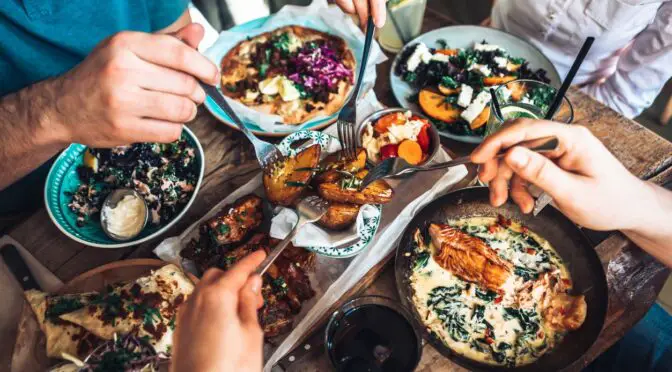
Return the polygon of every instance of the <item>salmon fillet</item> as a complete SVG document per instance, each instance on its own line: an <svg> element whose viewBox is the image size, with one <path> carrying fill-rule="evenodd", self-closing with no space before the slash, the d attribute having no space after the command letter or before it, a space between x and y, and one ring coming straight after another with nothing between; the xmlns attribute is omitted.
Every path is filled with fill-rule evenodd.
<svg viewBox="0 0 672 372"><path fill-rule="evenodd" d="M494 249L486 245L484 241L478 238L474 237L448 225L431 223L429 231L433 244L437 250L434 258L440 266L464 280L476 283L482 287L498 292L511 274L512 264L499 257Z"/></svg>

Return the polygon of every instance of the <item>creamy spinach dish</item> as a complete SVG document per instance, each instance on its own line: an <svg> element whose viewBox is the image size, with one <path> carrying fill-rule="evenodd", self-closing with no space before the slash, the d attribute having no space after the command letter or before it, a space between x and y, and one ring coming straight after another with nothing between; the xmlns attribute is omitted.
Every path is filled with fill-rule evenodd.
<svg viewBox="0 0 672 372"><path fill-rule="evenodd" d="M567 332L581 327L586 314L586 305L583 296L571 296L572 281L565 264L548 242L519 223L505 219L501 217L474 217L449 221L445 224L431 224L428 238L418 229L415 234L415 250L410 284L412 288L414 304L426 328L453 351L470 359L487 364L512 367L532 363L559 343Z"/></svg>

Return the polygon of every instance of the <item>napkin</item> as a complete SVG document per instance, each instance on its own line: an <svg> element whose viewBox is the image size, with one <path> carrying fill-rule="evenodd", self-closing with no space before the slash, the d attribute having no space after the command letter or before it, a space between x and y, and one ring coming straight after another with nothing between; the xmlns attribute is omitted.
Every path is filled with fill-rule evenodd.
<svg viewBox="0 0 672 372"><path fill-rule="evenodd" d="M357 73L360 66L364 43L364 34L354 23L351 18L336 7L328 7L326 0L314 0L308 7L294 6L285 6L275 14L271 16L258 28L251 29L246 27L239 30L229 30L221 32L214 44L203 53L218 66L223 56L239 42L250 36L273 30L277 28L289 25L300 25L336 35L344 39L352 50L357 62ZM286 132L293 132L304 128L309 124L328 119L324 116L312 119L308 122L298 125L282 125L280 116L260 113L246 106L240 102L224 97L244 122L257 125L267 132L279 133ZM362 91L365 92L374 86L376 78L376 64L383 62L387 59L375 39L371 46L370 54L362 83Z"/></svg>
<svg viewBox="0 0 672 372"><path fill-rule="evenodd" d="M325 230L314 224L305 224L297 233L292 242L294 246L301 247L309 247L313 246L326 247L337 247L352 240L345 234L338 234ZM284 239L291 231L298 221L298 217L297 213L289 209L283 208L272 220L270 234L273 238ZM380 210L376 207L372 205L363 205L360 210L355 224L358 237L362 236L365 225L364 220L380 216Z"/></svg>

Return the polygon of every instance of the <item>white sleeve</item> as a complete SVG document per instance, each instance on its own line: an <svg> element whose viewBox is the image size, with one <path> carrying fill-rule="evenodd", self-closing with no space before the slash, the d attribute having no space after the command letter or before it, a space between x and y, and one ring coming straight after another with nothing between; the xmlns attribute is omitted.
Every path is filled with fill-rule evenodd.
<svg viewBox="0 0 672 372"><path fill-rule="evenodd" d="M603 84L592 84L582 88L585 92L629 118L635 117L651 104L666 82L672 75L672 2L665 2L659 9L653 22L638 35L620 57L618 62L616 71Z"/></svg>

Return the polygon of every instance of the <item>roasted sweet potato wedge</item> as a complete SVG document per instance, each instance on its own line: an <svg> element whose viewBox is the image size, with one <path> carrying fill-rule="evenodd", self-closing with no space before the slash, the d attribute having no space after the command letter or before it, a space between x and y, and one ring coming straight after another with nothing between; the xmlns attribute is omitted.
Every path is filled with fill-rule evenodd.
<svg viewBox="0 0 672 372"><path fill-rule="evenodd" d="M418 103L426 115L432 118L449 123L453 123L459 119L462 110L457 106L450 103L446 102L446 96L427 89L420 90L418 97Z"/></svg>
<svg viewBox="0 0 672 372"><path fill-rule="evenodd" d="M357 158L353 161L349 161L341 151L328 155L321 163L321 171L314 177L313 182L317 184L328 182L336 182L343 176L337 172L340 171L345 171L353 174L363 169L366 165L367 156L366 151L362 148L357 148Z"/></svg>
<svg viewBox="0 0 672 372"><path fill-rule="evenodd" d="M318 192L321 197L332 202L351 203L360 205L367 204L384 204L391 201L393 194L393 189L383 180L379 180L375 181L369 185L363 190L358 190L356 186L357 182L348 182L342 178L339 182L331 183L324 183L319 185ZM367 170L361 170L355 177L360 180L363 179L368 172Z"/></svg>
<svg viewBox="0 0 672 372"><path fill-rule="evenodd" d="M360 205L336 202L331 202L326 214L318 221L318 224L323 227L335 230L342 230L347 228L355 222L360 209Z"/></svg>
<svg viewBox="0 0 672 372"><path fill-rule="evenodd" d="M264 173L263 182L267 198L271 203L289 207L301 194L310 182L314 173L313 169L317 167L320 156L320 146L316 144L305 149L293 157L287 158L282 162L275 164L268 170Z"/></svg>
<svg viewBox="0 0 672 372"><path fill-rule="evenodd" d="M480 114L474 119L470 125L471 129L473 130L477 129L486 124L489 118L490 114L490 107L486 106Z"/></svg>

